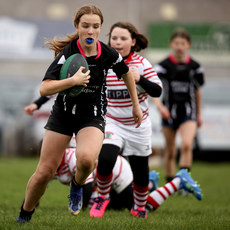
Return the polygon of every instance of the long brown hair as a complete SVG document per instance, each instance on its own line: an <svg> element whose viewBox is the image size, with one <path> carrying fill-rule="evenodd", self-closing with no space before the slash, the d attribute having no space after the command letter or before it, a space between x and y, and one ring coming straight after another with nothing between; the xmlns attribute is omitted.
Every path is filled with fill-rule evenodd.
<svg viewBox="0 0 230 230"><path fill-rule="evenodd" d="M108 43L110 47L110 42L111 34L114 28L118 27L121 28L126 29L130 32L131 36L132 39L136 39L136 45L131 48L131 52L137 51L136 52L140 51L148 46L148 40L146 36L142 34L140 34L134 25L128 22L118 22L114 24L113 24L110 29L109 36L109 41Z"/></svg>
<svg viewBox="0 0 230 230"><path fill-rule="evenodd" d="M58 39L56 35L52 40L48 40L43 44L48 45L49 45L49 49L54 51L55 55L56 58L57 56L65 46L73 40L79 37L78 33L76 32L72 34L67 34L67 36L63 38L59 39ZM95 14L99 16L101 20L101 24L103 24L104 19L101 11L97 6L88 4L90 5L85 5L83 6L77 11L74 19L73 22L75 29L78 24L79 24L80 20L81 17L86 14Z"/></svg>

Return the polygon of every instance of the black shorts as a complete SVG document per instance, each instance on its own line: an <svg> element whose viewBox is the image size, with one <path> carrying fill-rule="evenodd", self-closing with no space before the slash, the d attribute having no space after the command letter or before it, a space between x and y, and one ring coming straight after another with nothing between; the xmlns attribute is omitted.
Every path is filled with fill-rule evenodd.
<svg viewBox="0 0 230 230"><path fill-rule="evenodd" d="M72 111L65 111L61 108L59 108L54 106L50 116L45 127L45 129L60 133L65 135L72 136L73 134L77 134L80 129L91 126L100 129L104 134L105 124L105 120L103 116L101 115L94 116L89 107L87 111L83 111L79 109L81 111L76 114L72 114Z"/></svg>
<svg viewBox="0 0 230 230"><path fill-rule="evenodd" d="M176 130L180 127L181 124L187 121L193 121L197 122L198 121L192 118L190 117L192 116L186 116L188 117L184 117L183 119L171 119L170 117L170 119L166 121L167 120L162 120L162 126L165 126L171 128L171 129Z"/></svg>
<svg viewBox="0 0 230 230"><path fill-rule="evenodd" d="M171 115L171 118L167 120L162 120L162 126L166 126L174 130L177 130L180 126L182 124L187 121L193 121L197 122L196 115L196 111L193 110L191 106L188 102L184 102L186 103L177 104L173 104L173 105L170 111Z"/></svg>

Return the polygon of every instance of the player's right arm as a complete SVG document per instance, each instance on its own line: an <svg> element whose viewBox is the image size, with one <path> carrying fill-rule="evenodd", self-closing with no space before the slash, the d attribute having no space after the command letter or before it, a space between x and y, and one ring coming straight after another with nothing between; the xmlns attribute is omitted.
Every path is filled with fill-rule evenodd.
<svg viewBox="0 0 230 230"><path fill-rule="evenodd" d="M136 124L136 128L137 128L141 125L143 116L143 114L140 108L138 99L137 95L136 86L135 82L132 76L132 72L129 70L127 73L122 75L122 77L128 89L130 96L130 97L132 101L133 109L133 116Z"/></svg>
<svg viewBox="0 0 230 230"><path fill-rule="evenodd" d="M78 71L71 77L61 80L59 80L45 79L42 83L40 87L40 92L41 96L47 96L52 95L58 93L75 86L77 85L81 85L86 86L86 82L87 84L89 81L90 75L89 77L90 70L89 70L85 73L84 73L81 71L85 68L84 67L80 67Z"/></svg>
<svg viewBox="0 0 230 230"><path fill-rule="evenodd" d="M196 94L196 105L197 109L196 107L197 115L197 121L198 127L201 127L203 123L203 121L201 113L202 96L201 90L199 87L196 91L195 96Z"/></svg>

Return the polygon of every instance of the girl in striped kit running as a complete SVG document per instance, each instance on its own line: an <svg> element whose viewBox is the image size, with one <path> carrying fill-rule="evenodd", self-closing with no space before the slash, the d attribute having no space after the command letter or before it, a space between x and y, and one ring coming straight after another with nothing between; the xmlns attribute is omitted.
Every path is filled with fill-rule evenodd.
<svg viewBox="0 0 230 230"><path fill-rule="evenodd" d="M109 34L109 45L119 52L128 66L132 71L133 77L136 83L137 92L140 106L143 114L143 120L141 126L137 129L134 119L132 117L132 103L126 86L123 80L117 80L116 74L110 69L107 75L107 97L108 103L106 119L105 138L99 158L97 172L97 181L99 196L90 211L90 217L102 217L109 202L109 196L112 180L112 170L118 155L121 150L128 157L134 177L133 183L134 205L131 211L131 215L141 217L148 217L145 208L148 195L149 174L148 157L152 153L151 144L151 137L152 133L151 122L149 117L148 100L148 96L155 97L160 97L162 90L162 84L155 71L149 61L137 53L148 46L148 41L146 37L138 32L136 28L131 23L121 22L117 22L111 28Z"/></svg>

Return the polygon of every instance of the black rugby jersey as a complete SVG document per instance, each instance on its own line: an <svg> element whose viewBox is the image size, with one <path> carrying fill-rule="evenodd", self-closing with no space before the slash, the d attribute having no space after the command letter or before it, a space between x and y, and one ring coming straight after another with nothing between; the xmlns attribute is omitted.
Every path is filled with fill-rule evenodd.
<svg viewBox="0 0 230 230"><path fill-rule="evenodd" d="M61 68L66 59L70 56L76 53L80 53L86 58L90 71L90 77L89 82L83 91L76 97L67 97L59 93L55 104L64 105L70 108L74 105L89 105L98 106L104 111L107 104L106 99L106 78L108 69L112 68L119 78L124 74L128 72L128 68L120 55L112 48L103 43L104 42L97 41L97 46L98 52L97 56L86 57L78 39L74 39L63 49L57 57L51 64L48 69L43 79L44 80L46 79L59 80L59 76Z"/></svg>
<svg viewBox="0 0 230 230"><path fill-rule="evenodd" d="M195 91L204 84L204 76L203 69L200 64L195 61L189 56L187 56L185 62L181 63L178 63L173 56L174 55L169 55L169 57L165 59L155 66L155 69L159 77L162 81L163 85L163 104L171 111L172 107L176 105L190 107L190 109L196 109L196 104Z"/></svg>

